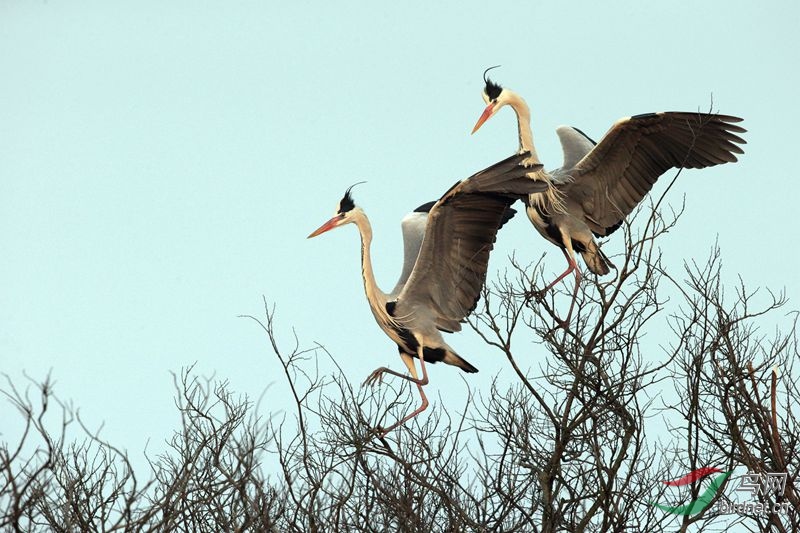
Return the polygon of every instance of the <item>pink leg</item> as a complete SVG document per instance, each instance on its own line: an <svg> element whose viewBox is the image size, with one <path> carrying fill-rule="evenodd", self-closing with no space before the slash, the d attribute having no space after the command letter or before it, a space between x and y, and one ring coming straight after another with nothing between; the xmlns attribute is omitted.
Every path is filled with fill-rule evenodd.
<svg viewBox="0 0 800 533"><path fill-rule="evenodd" d="M577 298L577 294L581 277L580 269L577 268L577 263L573 256L573 252L571 246L569 246L569 252L567 248L561 248L561 250L568 262L568 268L550 284L540 291L537 291L539 298L546 292L572 272L574 272L575 278L575 286L573 292L572 300L566 320L562 320L558 319L559 326L565 329L567 328L569 323L575 302Z"/></svg>
<svg viewBox="0 0 800 533"><path fill-rule="evenodd" d="M385 367L380 367L371 373L365 380L362 385L368 385L373 386L377 383L382 383L383 374L386 373L405 379L419 385L423 385L427 384L427 380L422 380L405 375Z"/></svg>
<svg viewBox="0 0 800 533"><path fill-rule="evenodd" d="M551 283L541 291L542 294L552 288L556 284L576 269L577 265L576 261L570 257L568 253L565 248L561 248L562 252L567 260L568 262L568 269L559 276Z"/></svg>
<svg viewBox="0 0 800 533"><path fill-rule="evenodd" d="M411 413L392 425L387 428L381 430L381 437L384 437L390 432L394 429L403 424L423 411L428 407L429 403L421 385L417 385L422 401L421 406Z"/></svg>
<svg viewBox="0 0 800 533"><path fill-rule="evenodd" d="M429 381L423 356L423 347L420 345L418 352L423 378L418 379L413 357L407 354L400 354L412 377L402 374L384 367L378 369L371 374L364 383L372 385L376 382L380 382L384 373L388 373L407 380L416 384L422 400L422 404L419 408L389 427L381 430L381 437L385 437L388 433L425 410L429 404L428 400L423 390L422 386L428 384Z"/></svg>
<svg viewBox="0 0 800 533"><path fill-rule="evenodd" d="M536 291L531 291L530 295L539 300L543 297L545 293L549 290L556 284L564 278L576 268L576 264L569 256L564 248L561 248L562 252L567 260L569 265L567 270L557 277L553 282L548 285L543 289Z"/></svg>
<svg viewBox="0 0 800 533"><path fill-rule="evenodd" d="M429 383L424 361L424 359L420 359L423 376L423 379L418 379L412 356L405 354L400 354L412 377L398 372L385 367L381 367L372 372L361 385L368 385L373 386L377 383L381 383L383 378L383 374L387 373L407 380L418 385L425 385Z"/></svg>
<svg viewBox="0 0 800 533"><path fill-rule="evenodd" d="M565 330L567 328L570 321L572 312L576 301L581 277L580 269L575 268L575 285L574 289L571 303L568 314L566 320L562 322L562 326ZM574 265L574 259L573 262Z"/></svg>

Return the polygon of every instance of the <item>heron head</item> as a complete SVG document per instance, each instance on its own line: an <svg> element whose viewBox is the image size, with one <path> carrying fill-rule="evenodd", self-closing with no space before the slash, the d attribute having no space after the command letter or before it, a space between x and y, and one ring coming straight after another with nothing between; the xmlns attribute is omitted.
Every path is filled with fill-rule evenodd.
<svg viewBox="0 0 800 533"><path fill-rule="evenodd" d="M506 98L504 89L486 76L489 70L499 67L499 65L486 69L483 76L485 85L482 96L487 105L472 131L473 134L490 118L501 108L508 103Z"/></svg>
<svg viewBox="0 0 800 533"><path fill-rule="evenodd" d="M351 194L351 190L354 186L365 182L359 182L349 187L340 201L338 205L336 214L330 219L307 237L312 238L337 227L354 222L354 218L362 210L355 205Z"/></svg>

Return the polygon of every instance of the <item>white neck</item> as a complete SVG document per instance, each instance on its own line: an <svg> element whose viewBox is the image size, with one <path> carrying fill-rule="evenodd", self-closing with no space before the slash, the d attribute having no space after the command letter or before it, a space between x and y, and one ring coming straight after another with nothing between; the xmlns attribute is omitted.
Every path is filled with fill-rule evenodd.
<svg viewBox="0 0 800 533"><path fill-rule="evenodd" d="M519 149L520 153L531 151L531 163L540 163L533 141L530 117L530 110L526 102L522 97L510 90L504 89L507 105L511 106L517 116L518 124Z"/></svg>
<svg viewBox="0 0 800 533"><path fill-rule="evenodd" d="M530 152L532 156L525 162L532 164L541 164L533 142L530 118L530 110L524 99L516 93L507 89L503 89L506 102L516 112L518 123L519 149L520 153ZM528 205L537 205L546 212L566 212L561 194L552 184L552 177L543 167L529 174L533 179L540 179L549 184L547 191L540 193L529 194Z"/></svg>
<svg viewBox="0 0 800 533"><path fill-rule="evenodd" d="M366 214L360 211L352 218L359 231L361 239L362 276L366 295L372 311L378 321L382 318L389 319L385 307L387 300L387 295L380 290L377 285L374 276L371 262L370 249L372 237L372 230Z"/></svg>

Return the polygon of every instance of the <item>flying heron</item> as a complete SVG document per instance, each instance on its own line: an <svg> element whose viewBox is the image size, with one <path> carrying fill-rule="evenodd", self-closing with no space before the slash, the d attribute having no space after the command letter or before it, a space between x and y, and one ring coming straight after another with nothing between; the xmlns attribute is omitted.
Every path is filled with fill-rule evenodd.
<svg viewBox="0 0 800 533"><path fill-rule="evenodd" d="M422 401L420 407L381 432L383 436L426 409L429 404L422 387L429 382L425 363L445 362L469 373L478 371L443 340L441 333L461 331L461 324L475 308L485 281L489 256L499 228L515 214L510 206L517 200L527 199L530 194L546 190L548 184L529 178L528 174L537 168L520 165L531 154L523 153L506 159L454 185L435 203L422 206L404 221L405 259L400 279L391 293L383 293L374 280L370 251L372 232L369 221L363 210L354 203L350 186L338 204L336 214L311 234L309 238L348 224L355 224L361 236L362 274L366 296L371 310L379 326L396 344L410 376L382 366L371 373L363 383L373 385L381 381L385 373L413 382L417 387ZM419 359L422 378L417 373L414 358Z"/></svg>
<svg viewBox="0 0 800 533"><path fill-rule="evenodd" d="M559 322L563 328L568 325L577 295L581 275L575 259L575 251L579 252L590 271L598 275L608 274L613 265L597 244L595 237L605 237L611 235L649 191L658 178L671 168L703 168L737 161L735 154L742 154L745 141L736 134L747 131L736 124L743 119L734 116L687 112L664 112L640 114L618 120L597 144L579 130L562 126L557 129L564 151L564 166L549 172L542 167L534 145L530 122L530 110L524 99L516 93L493 82L486 76L491 67L484 72L483 99L487 105L471 132L474 133L504 106L509 105L516 114L518 122L519 152L531 154L526 163L532 165L531 177L548 185L547 191L530 194L526 202L527 214L537 231L546 239L561 249L568 263L568 268L537 294L542 294L574 271L575 287L567 319Z"/></svg>

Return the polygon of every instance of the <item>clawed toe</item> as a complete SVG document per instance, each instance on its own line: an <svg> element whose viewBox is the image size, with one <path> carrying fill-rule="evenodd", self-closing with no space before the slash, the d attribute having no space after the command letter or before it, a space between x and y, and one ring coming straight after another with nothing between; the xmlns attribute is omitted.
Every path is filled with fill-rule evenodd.
<svg viewBox="0 0 800 533"><path fill-rule="evenodd" d="M383 370L377 370L368 376L362 384L362 386L368 386L373 387L377 384L382 383L383 374Z"/></svg>
<svg viewBox="0 0 800 533"><path fill-rule="evenodd" d="M544 298L545 290L537 290L533 289L525 292L526 299L530 300L534 300L537 302L541 302Z"/></svg>

